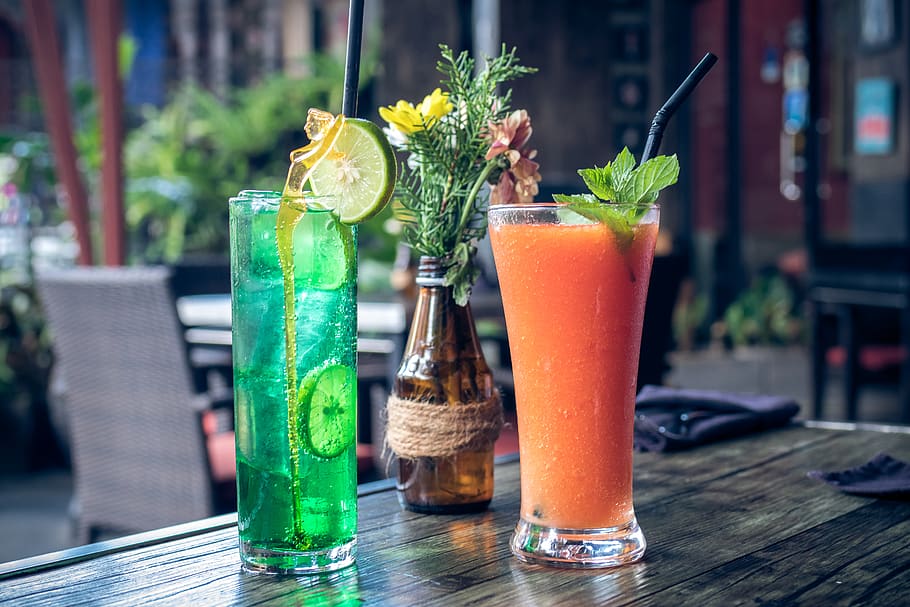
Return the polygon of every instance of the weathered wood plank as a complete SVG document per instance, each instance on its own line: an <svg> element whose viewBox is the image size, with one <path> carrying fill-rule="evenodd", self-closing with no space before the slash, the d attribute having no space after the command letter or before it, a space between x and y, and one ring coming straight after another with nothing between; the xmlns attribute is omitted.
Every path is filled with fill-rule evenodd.
<svg viewBox="0 0 910 607"><path fill-rule="evenodd" d="M235 528L231 527L119 552L0 582L0 602L18 605L154 605L197 604L214 605L377 604L466 605L639 604L643 605L766 604L842 604L897 605L910 594L910 503L848 496L804 476L810 468L839 469L860 464L882 449L901 459L910 459L910 434L832 431L797 427L675 454L642 454L636 458L636 510L650 545L643 562L615 570L588 571L558 570L520 563L509 554L508 539L519 512L518 464L497 467L497 489L490 511L478 515L428 516L401 510L393 490L374 492L360 499L359 557L354 568L319 577L279 578L241 572Z"/></svg>
<svg viewBox="0 0 910 607"><path fill-rule="evenodd" d="M905 576L903 601L907 601L906 584L908 572L906 556L910 543L910 509L906 503L876 501L762 549L743 556L687 580L671 588L680 606L713 604L732 605L745 599L760 598L764 603L784 605L808 604L819 605L856 604L875 598L883 604L901 605L886 582L893 584L896 576ZM644 604L664 604L658 597L651 596ZM874 546L869 546L869 536L875 536Z"/></svg>
<svg viewBox="0 0 910 607"><path fill-rule="evenodd" d="M762 466L746 465L735 457L713 460L706 455L719 450L728 454L723 446L706 450L696 458L701 465L687 467L691 473L702 475L700 480L680 483L680 476L675 479L673 491L640 492L636 500L639 518L652 545L643 563L609 574L585 572L564 572L561 577L574 579L574 583L564 591L554 584L551 570L514 563L525 570L520 584L523 598L537 604L545 604L552 599L567 603L600 604L628 600L632 597L665 597L679 581L688 579L696 572L711 570L750 551L755 551L841 513L858 509L872 500L843 495L805 477L805 472L814 467L838 468L861 463L886 445L897 455L909 446L905 435L887 438L869 451L869 437L830 434L808 441L796 440L802 432L794 432L754 446L758 451L771 449L762 458ZM641 460L639 468L662 468L676 455ZM452 598L469 602L472 595L490 589L478 588L461 591ZM491 586L514 586L514 579L494 581ZM791 450L775 451L775 445L790 445ZM675 460L672 467L677 474L681 466ZM703 471L706 463L710 472Z"/></svg>

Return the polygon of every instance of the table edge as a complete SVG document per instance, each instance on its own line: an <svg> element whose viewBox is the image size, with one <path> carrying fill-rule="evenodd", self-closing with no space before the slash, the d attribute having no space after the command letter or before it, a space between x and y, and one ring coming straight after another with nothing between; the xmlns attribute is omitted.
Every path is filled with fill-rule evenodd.
<svg viewBox="0 0 910 607"><path fill-rule="evenodd" d="M237 522L237 514L235 512L121 537L106 541L89 544L24 558L0 564L0 581L45 570L61 567L128 550L151 546L236 526ZM395 489L395 478L388 478L359 484L357 490L358 498L390 491ZM518 453L509 453L495 458L495 465L509 464L518 461Z"/></svg>
<svg viewBox="0 0 910 607"><path fill-rule="evenodd" d="M237 513L231 513L213 517L107 540L25 558L0 564L0 580L76 563L129 549L151 546L173 540L189 537L203 533L235 526L237 522Z"/></svg>

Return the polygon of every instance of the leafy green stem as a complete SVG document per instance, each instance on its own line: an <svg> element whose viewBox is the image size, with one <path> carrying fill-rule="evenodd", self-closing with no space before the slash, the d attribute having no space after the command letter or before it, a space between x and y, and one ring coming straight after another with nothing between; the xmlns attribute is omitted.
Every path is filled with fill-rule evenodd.
<svg viewBox="0 0 910 607"><path fill-rule="evenodd" d="M486 162L486 164L476 180L465 201L456 231L459 234L463 233L475 210L475 202L482 186L492 171L498 165L495 158Z"/></svg>

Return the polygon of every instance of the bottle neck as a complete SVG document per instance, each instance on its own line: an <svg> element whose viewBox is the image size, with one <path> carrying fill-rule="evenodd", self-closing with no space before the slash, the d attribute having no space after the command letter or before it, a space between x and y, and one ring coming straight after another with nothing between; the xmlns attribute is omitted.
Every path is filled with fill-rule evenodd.
<svg viewBox="0 0 910 607"><path fill-rule="evenodd" d="M445 268L441 257L420 256L415 280L418 287L444 287Z"/></svg>

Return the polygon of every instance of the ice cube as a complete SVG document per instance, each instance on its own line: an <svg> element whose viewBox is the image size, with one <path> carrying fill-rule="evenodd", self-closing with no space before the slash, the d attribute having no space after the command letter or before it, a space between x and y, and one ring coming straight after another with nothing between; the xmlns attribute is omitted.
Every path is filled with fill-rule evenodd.
<svg viewBox="0 0 910 607"><path fill-rule="evenodd" d="M353 228L340 223L329 211L311 211L306 213L296 228L294 240L294 273L298 288L304 289L334 290L340 288L345 282L354 280L354 265L356 259Z"/></svg>

